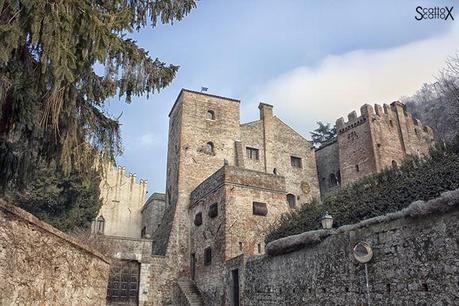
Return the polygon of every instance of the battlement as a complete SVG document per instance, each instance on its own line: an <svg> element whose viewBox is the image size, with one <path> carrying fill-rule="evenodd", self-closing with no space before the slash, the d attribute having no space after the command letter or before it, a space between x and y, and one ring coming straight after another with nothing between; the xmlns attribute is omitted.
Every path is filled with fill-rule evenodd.
<svg viewBox="0 0 459 306"><path fill-rule="evenodd" d="M421 121L413 117L413 115L406 111L406 106L402 103L398 101L393 101L390 105L386 104L381 105L377 104L372 105L368 104L364 104L360 109L360 117L355 110L348 114L348 121L345 121L343 117L339 118L336 123L337 132L340 134L345 132L370 120L370 118L372 122L378 120L384 120L388 122L388 124L392 125L399 121L402 117L408 126L412 125L419 128L414 130L433 136L433 131L429 126L423 125Z"/></svg>
<svg viewBox="0 0 459 306"><path fill-rule="evenodd" d="M103 167L104 172L104 176L107 177L110 175L116 175L117 177L121 177L130 180L131 185L132 184L136 184L142 186L146 191L146 188L148 184L148 180L141 178L138 181L136 173L130 172L126 175L126 167L124 166L115 166L110 162Z"/></svg>

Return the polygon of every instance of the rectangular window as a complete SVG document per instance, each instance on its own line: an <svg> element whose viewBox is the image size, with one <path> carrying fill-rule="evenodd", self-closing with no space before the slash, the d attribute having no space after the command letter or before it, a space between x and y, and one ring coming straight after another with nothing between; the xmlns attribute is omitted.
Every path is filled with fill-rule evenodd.
<svg viewBox="0 0 459 306"><path fill-rule="evenodd" d="M211 248L209 247L204 250L204 265L208 266L209 265L211 264L212 259L212 255Z"/></svg>
<svg viewBox="0 0 459 306"><path fill-rule="evenodd" d="M298 157L292 156L291 157L291 166L297 168L302 168L302 159Z"/></svg>
<svg viewBox="0 0 459 306"><path fill-rule="evenodd" d="M258 160L259 160L259 150L255 148L247 147L246 148L247 157L251 159Z"/></svg>
<svg viewBox="0 0 459 306"><path fill-rule="evenodd" d="M266 216L268 211L266 203L257 202L253 202L253 215Z"/></svg>
<svg viewBox="0 0 459 306"><path fill-rule="evenodd" d="M218 216L218 205L219 204L215 203L209 206L208 215L210 218L214 218Z"/></svg>

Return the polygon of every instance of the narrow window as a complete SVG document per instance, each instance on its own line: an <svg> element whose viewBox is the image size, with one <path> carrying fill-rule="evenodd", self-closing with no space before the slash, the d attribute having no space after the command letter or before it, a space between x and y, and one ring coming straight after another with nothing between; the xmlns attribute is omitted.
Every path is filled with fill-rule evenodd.
<svg viewBox="0 0 459 306"><path fill-rule="evenodd" d="M393 121L391 120L389 120L389 123L392 128L393 126Z"/></svg>
<svg viewBox="0 0 459 306"><path fill-rule="evenodd" d="M338 180L338 184L341 184L341 179L340 170L338 170L336 174L337 180Z"/></svg>
<svg viewBox="0 0 459 306"><path fill-rule="evenodd" d="M394 160L392 160L392 167L393 169L397 169L398 167L398 165L396 161Z"/></svg>
<svg viewBox="0 0 459 306"><path fill-rule="evenodd" d="M146 227L144 226L141 231L141 238L145 238L146 232Z"/></svg>
<svg viewBox="0 0 459 306"><path fill-rule="evenodd" d="M218 216L218 205L219 204L215 203L209 206L208 215L210 218L214 218Z"/></svg>
<svg viewBox="0 0 459 306"><path fill-rule="evenodd" d="M296 207L296 199L295 195L291 194L287 194L287 200L289 207L293 209L294 208Z"/></svg>
<svg viewBox="0 0 459 306"><path fill-rule="evenodd" d="M292 156L291 157L291 166L295 168L302 168L302 159L298 157Z"/></svg>
<svg viewBox="0 0 459 306"><path fill-rule="evenodd" d="M210 120L215 120L215 112L212 110L208 110L207 113L207 119Z"/></svg>
<svg viewBox="0 0 459 306"><path fill-rule="evenodd" d="M214 154L214 144L212 142L208 142L207 145L207 153L210 154Z"/></svg>
<svg viewBox="0 0 459 306"><path fill-rule="evenodd" d="M330 173L329 180L329 187L334 187L338 185L338 181L336 176L333 172L331 175Z"/></svg>
<svg viewBox="0 0 459 306"><path fill-rule="evenodd" d="M97 219L96 229L96 233L99 234L104 234L105 220L103 216L99 216Z"/></svg>
<svg viewBox="0 0 459 306"><path fill-rule="evenodd" d="M241 251L242 253L243 249L243 243L241 242L239 242L239 251Z"/></svg>
<svg viewBox="0 0 459 306"><path fill-rule="evenodd" d="M427 291L425 292L429 291L427 283L422 283L422 287L423 291Z"/></svg>
<svg viewBox="0 0 459 306"><path fill-rule="evenodd" d="M360 171L358 163L357 165L355 165L356 172L359 172Z"/></svg>
<svg viewBox="0 0 459 306"><path fill-rule="evenodd" d="M211 264L212 258L212 252L210 247L209 247L204 250L204 265L208 266L209 265Z"/></svg>
<svg viewBox="0 0 459 306"><path fill-rule="evenodd" d="M268 212L266 203L257 202L253 202L253 215L266 216Z"/></svg>
<svg viewBox="0 0 459 306"><path fill-rule="evenodd" d="M196 214L194 219L194 223L197 227L198 226L202 225L202 212L200 212Z"/></svg>
<svg viewBox="0 0 459 306"><path fill-rule="evenodd" d="M259 150L255 148L247 147L246 148L246 153L248 158L250 159L259 160Z"/></svg>
<svg viewBox="0 0 459 306"><path fill-rule="evenodd" d="M261 254L262 253L261 250L261 244L260 243L257 245L258 249L258 253Z"/></svg>

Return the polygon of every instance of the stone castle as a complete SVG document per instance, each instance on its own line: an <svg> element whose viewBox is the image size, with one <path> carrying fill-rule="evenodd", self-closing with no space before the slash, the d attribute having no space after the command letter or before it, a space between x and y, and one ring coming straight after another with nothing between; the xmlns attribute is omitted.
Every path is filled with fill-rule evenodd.
<svg viewBox="0 0 459 306"><path fill-rule="evenodd" d="M237 305L233 289L221 285L238 276L228 274L226 268L241 256L257 256L265 253L264 237L269 227L282 215L353 182L362 177L400 164L407 155L426 154L433 142L433 131L411 116L399 101L388 105L362 106L360 116L355 112L350 113L346 123L341 117L336 123L338 133L335 139L317 149L307 140L274 115L272 105L259 103L260 119L249 123L240 124L240 100L182 89L170 112L166 189L165 194L155 193L143 204L147 181L135 182L135 176L125 177L123 168L109 168L106 182L101 187L104 204L94 224L94 231L110 236L129 238L129 242L120 243L117 258L138 263L137 268L128 268L139 273L134 279L137 285L126 284L136 288L127 292L116 278L109 285L108 294L114 302L136 294L139 305L165 305L179 302L183 288L193 288L201 293L200 299L213 305Z"/></svg>

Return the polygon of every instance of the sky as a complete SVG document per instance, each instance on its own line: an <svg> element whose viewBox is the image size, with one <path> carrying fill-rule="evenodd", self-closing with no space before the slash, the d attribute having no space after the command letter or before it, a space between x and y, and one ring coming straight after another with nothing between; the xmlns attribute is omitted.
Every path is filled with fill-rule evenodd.
<svg viewBox="0 0 459 306"><path fill-rule="evenodd" d="M185 19L172 25L160 25L155 28L149 27L129 35L153 57L180 66L176 79L165 89L148 97L135 97L130 105L117 98L110 100L105 110L109 114L120 118L124 153L117 158L118 165L126 166L126 171L136 173L138 178L147 178L149 193L164 192L167 154L168 114L181 88L200 91L201 86L209 87L208 93L241 99L241 122L258 120L258 102L274 104L274 114L309 139L309 132L315 128L317 121L334 122L364 104L388 103L413 94L426 82L432 82L447 58L459 52L459 2L454 0L418 1L366 1L249 0L202 0ZM452 12L455 20L416 20L416 7L455 6Z"/></svg>

